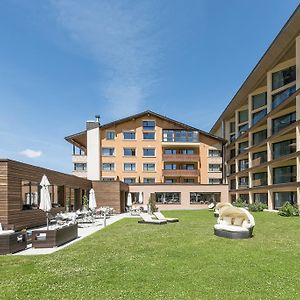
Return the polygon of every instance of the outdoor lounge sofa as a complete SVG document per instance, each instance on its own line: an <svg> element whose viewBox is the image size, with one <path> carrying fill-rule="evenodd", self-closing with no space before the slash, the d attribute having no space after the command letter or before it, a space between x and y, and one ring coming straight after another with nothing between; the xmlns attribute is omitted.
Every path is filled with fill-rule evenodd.
<svg viewBox="0 0 300 300"><path fill-rule="evenodd" d="M15 232L14 230L10 229L7 227L2 228L2 226L0 223L0 255L8 254L17 252L23 250L27 248L27 236L26 232Z"/></svg>
<svg viewBox="0 0 300 300"><path fill-rule="evenodd" d="M225 202L221 202L217 203L215 208L214 215L215 217L219 217L220 213L220 211L228 207L233 207L231 203Z"/></svg>
<svg viewBox="0 0 300 300"><path fill-rule="evenodd" d="M152 219L151 215L150 215L147 213L141 213L140 216L142 219L143 220L139 220L138 223L143 224L154 224L158 225L167 224L167 221L165 220Z"/></svg>
<svg viewBox="0 0 300 300"><path fill-rule="evenodd" d="M162 213L158 211L159 212L155 212L153 213L155 217L159 220L164 220L171 223L178 222L179 222L179 219L177 218L169 218L165 217Z"/></svg>
<svg viewBox="0 0 300 300"><path fill-rule="evenodd" d="M214 226L214 233L216 236L228 238L233 239L244 239L251 238L253 233L253 229L255 225L255 220L251 213L247 210L243 208L231 207L227 207L226 209L222 210L217 222Z"/></svg>

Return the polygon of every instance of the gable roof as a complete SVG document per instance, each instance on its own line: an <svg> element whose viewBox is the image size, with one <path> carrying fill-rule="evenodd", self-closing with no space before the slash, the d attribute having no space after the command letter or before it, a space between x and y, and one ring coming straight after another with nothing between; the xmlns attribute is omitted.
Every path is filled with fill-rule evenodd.
<svg viewBox="0 0 300 300"><path fill-rule="evenodd" d="M189 130L197 131L202 134L206 136L217 140L223 142L221 143L225 143L225 140L217 136L199 129L171 118L159 114L150 110L147 110L133 115L110 122L100 126L100 129L104 129L107 128L135 119L142 117L146 115L149 116L153 116L164 120L177 125L178 126L186 129ZM86 135L86 131L84 131L65 137L66 138L64 139L71 143L76 145L81 148L86 148L86 141L84 145L78 141L78 138L84 136L82 135Z"/></svg>

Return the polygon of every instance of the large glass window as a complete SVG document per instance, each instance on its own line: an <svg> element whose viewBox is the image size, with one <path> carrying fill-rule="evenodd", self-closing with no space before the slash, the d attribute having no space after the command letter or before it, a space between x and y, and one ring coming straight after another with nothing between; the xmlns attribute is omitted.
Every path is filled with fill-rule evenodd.
<svg viewBox="0 0 300 300"><path fill-rule="evenodd" d="M247 121L248 121L248 110L243 110L245 111L241 111L238 113L239 123L243 123Z"/></svg>
<svg viewBox="0 0 300 300"><path fill-rule="evenodd" d="M268 205L268 194L266 193L254 193L254 202L258 203L262 203Z"/></svg>
<svg viewBox="0 0 300 300"><path fill-rule="evenodd" d="M106 131L106 139L109 140L114 140L115 138L115 131Z"/></svg>
<svg viewBox="0 0 300 300"><path fill-rule="evenodd" d="M254 110L264 106L267 104L267 93L265 92L257 95L254 95L252 98L252 110Z"/></svg>
<svg viewBox="0 0 300 300"><path fill-rule="evenodd" d="M105 171L114 171L115 167L115 164L113 163L103 163L102 166L102 170Z"/></svg>
<svg viewBox="0 0 300 300"><path fill-rule="evenodd" d="M257 160L255 159L259 160L259 163L257 164L261 164L267 162L267 151L261 151L259 152L253 153L253 160Z"/></svg>
<svg viewBox="0 0 300 300"><path fill-rule="evenodd" d="M176 149L164 149L164 154L172 155L177 153Z"/></svg>
<svg viewBox="0 0 300 300"><path fill-rule="evenodd" d="M231 160L234 156L235 158L236 153L235 149L231 149L230 152L230 158Z"/></svg>
<svg viewBox="0 0 300 300"><path fill-rule="evenodd" d="M136 133L132 131L127 131L129 132L123 132L123 139L126 140L135 140L136 136Z"/></svg>
<svg viewBox="0 0 300 300"><path fill-rule="evenodd" d="M244 142L242 142L238 144L239 146L238 145L239 153L242 153L246 151L248 147L248 141Z"/></svg>
<svg viewBox="0 0 300 300"><path fill-rule="evenodd" d="M292 140L288 140L276 143L273 144L273 159L275 159L279 157L293 153L296 151L296 139L290 139Z"/></svg>
<svg viewBox="0 0 300 300"><path fill-rule="evenodd" d="M253 186L262 186L267 185L267 172L260 172L258 173L254 173L253 176Z"/></svg>
<svg viewBox="0 0 300 300"><path fill-rule="evenodd" d="M236 165L234 164L236 163L230 165L230 174L234 174L236 170Z"/></svg>
<svg viewBox="0 0 300 300"><path fill-rule="evenodd" d="M240 126L239 125L238 131L239 129L239 135L241 135L247 131L249 127L248 123Z"/></svg>
<svg viewBox="0 0 300 300"><path fill-rule="evenodd" d="M136 170L136 164L134 163L124 163L124 171L129 172L137 171Z"/></svg>
<svg viewBox="0 0 300 300"><path fill-rule="evenodd" d="M143 132L143 139L146 140L155 140L155 132Z"/></svg>
<svg viewBox="0 0 300 300"><path fill-rule="evenodd" d="M143 166L143 171L146 172L154 172L155 170L155 164L153 163L144 163Z"/></svg>
<svg viewBox="0 0 300 300"><path fill-rule="evenodd" d="M176 170L177 169L177 165L175 164L169 163L165 163L164 165L164 169L167 170Z"/></svg>
<svg viewBox="0 0 300 300"><path fill-rule="evenodd" d="M277 132L278 132L284 128L288 126L296 121L296 112L295 112L288 114L278 118L272 120L272 130L273 134Z"/></svg>
<svg viewBox="0 0 300 300"><path fill-rule="evenodd" d="M221 157L221 150L209 149L209 157Z"/></svg>
<svg viewBox="0 0 300 300"><path fill-rule="evenodd" d="M113 148L102 148L102 155L105 156L114 156L115 154L115 149Z"/></svg>
<svg viewBox="0 0 300 300"><path fill-rule="evenodd" d="M147 120L149 121L143 121L143 130L155 130L155 121L151 120Z"/></svg>
<svg viewBox="0 0 300 300"><path fill-rule="evenodd" d="M74 163L74 171L86 171L87 169L87 164L85 163Z"/></svg>
<svg viewBox="0 0 300 300"><path fill-rule="evenodd" d="M39 204L40 185L36 182L27 181L23 180L21 184L22 184L22 190L23 208L24 210L29 209L37 209Z"/></svg>
<svg viewBox="0 0 300 300"><path fill-rule="evenodd" d="M221 172L222 169L221 164L209 164L209 172Z"/></svg>
<svg viewBox="0 0 300 300"><path fill-rule="evenodd" d="M274 209L279 209L287 202L291 203L292 205L296 205L297 203L297 197L296 192L274 192Z"/></svg>
<svg viewBox="0 0 300 300"><path fill-rule="evenodd" d="M276 184L284 183L295 182L296 180L296 166L294 165L290 166L287 166L275 168L273 170L273 183Z"/></svg>
<svg viewBox="0 0 300 300"><path fill-rule="evenodd" d="M163 141L166 142L199 142L199 135L198 131L194 131L176 130L163 130Z"/></svg>
<svg viewBox="0 0 300 300"><path fill-rule="evenodd" d="M155 155L155 148L143 148L143 156L147 156L154 157Z"/></svg>
<svg viewBox="0 0 300 300"><path fill-rule="evenodd" d="M248 203L249 203L249 194L240 194L239 197L243 202Z"/></svg>
<svg viewBox="0 0 300 300"><path fill-rule="evenodd" d="M181 167L182 170L194 170L195 169L195 165L193 164L183 164Z"/></svg>
<svg viewBox="0 0 300 300"><path fill-rule="evenodd" d="M156 193L155 194L156 198L156 202L160 204L180 204L181 202L181 193L179 192L158 192Z"/></svg>
<svg viewBox="0 0 300 300"><path fill-rule="evenodd" d="M193 183L196 181L192 178L184 178L183 181L185 183Z"/></svg>
<svg viewBox="0 0 300 300"><path fill-rule="evenodd" d="M230 122L230 133L235 133L235 122Z"/></svg>
<svg viewBox="0 0 300 300"><path fill-rule="evenodd" d="M255 125L257 123L267 115L267 109L262 109L264 110L261 110L257 112L252 114L252 125Z"/></svg>
<svg viewBox="0 0 300 300"><path fill-rule="evenodd" d="M249 168L249 163L248 159L242 159L244 160L239 160L239 171L243 171Z"/></svg>
<svg viewBox="0 0 300 300"><path fill-rule="evenodd" d="M124 148L124 156L136 156L136 149L134 148Z"/></svg>
<svg viewBox="0 0 300 300"><path fill-rule="evenodd" d="M190 192L190 203L193 204L208 204L218 202L220 202L221 194L220 192Z"/></svg>
<svg viewBox="0 0 300 300"><path fill-rule="evenodd" d="M292 66L290 67L279 71L272 74L272 89L274 90L279 88L296 80L296 66Z"/></svg>
<svg viewBox="0 0 300 300"><path fill-rule="evenodd" d="M192 149L182 149L181 151L180 149L180 154L190 155L194 154L194 150Z"/></svg>
<svg viewBox="0 0 300 300"><path fill-rule="evenodd" d="M267 138L267 129L254 133L253 134L253 145L256 145L263 141Z"/></svg>
<svg viewBox="0 0 300 300"><path fill-rule="evenodd" d="M272 96L272 109L276 108L279 105L291 95L296 91L296 85L293 86L287 89Z"/></svg>
<svg viewBox="0 0 300 300"><path fill-rule="evenodd" d="M230 180L230 188L231 190L235 190L236 188L236 181L237 180L234 179Z"/></svg>
<svg viewBox="0 0 300 300"><path fill-rule="evenodd" d="M155 178L144 178L143 181L143 183L150 184L156 183L155 182Z"/></svg>
<svg viewBox="0 0 300 300"><path fill-rule="evenodd" d="M164 182L170 184L178 182L177 181L177 179L173 178L166 178L164 181Z"/></svg>
<svg viewBox="0 0 300 300"><path fill-rule="evenodd" d="M247 188L249 185L249 180L248 176L242 176L244 177L239 177L238 181L239 183L239 188Z"/></svg>

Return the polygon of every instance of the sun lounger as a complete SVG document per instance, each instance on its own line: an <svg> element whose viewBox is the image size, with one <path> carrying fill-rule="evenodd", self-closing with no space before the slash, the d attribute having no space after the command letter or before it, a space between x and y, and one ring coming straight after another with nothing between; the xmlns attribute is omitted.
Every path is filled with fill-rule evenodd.
<svg viewBox="0 0 300 300"><path fill-rule="evenodd" d="M143 220L139 220L138 223L145 224L154 224L158 225L167 224L167 221L165 220L152 219L150 215L147 213L141 213L140 216L142 219Z"/></svg>
<svg viewBox="0 0 300 300"><path fill-rule="evenodd" d="M155 217L159 220L164 220L171 223L178 222L179 222L179 219L177 218L167 218L160 212L155 212L153 213Z"/></svg>

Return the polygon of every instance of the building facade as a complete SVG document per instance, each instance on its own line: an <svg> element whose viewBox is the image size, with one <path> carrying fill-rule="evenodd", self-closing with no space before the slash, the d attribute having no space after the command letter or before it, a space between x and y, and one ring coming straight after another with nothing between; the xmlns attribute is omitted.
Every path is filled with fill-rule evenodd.
<svg viewBox="0 0 300 300"><path fill-rule="evenodd" d="M229 186L229 199L233 201L239 198L249 203L260 202L267 204L270 209L278 209L287 201L295 205L300 205L300 94L299 90L300 84L300 12L299 7L288 21L236 94L214 125L210 132L227 140L224 153L226 180Z"/></svg>
<svg viewBox="0 0 300 300"><path fill-rule="evenodd" d="M99 119L87 122L85 131L66 137L67 141L73 145L72 161L74 166L74 175L92 180L111 181L120 180L128 184L154 184L158 183L171 184L223 184L223 178L223 139L190 126L150 111L146 111L135 115L103 125L99 125Z"/></svg>

